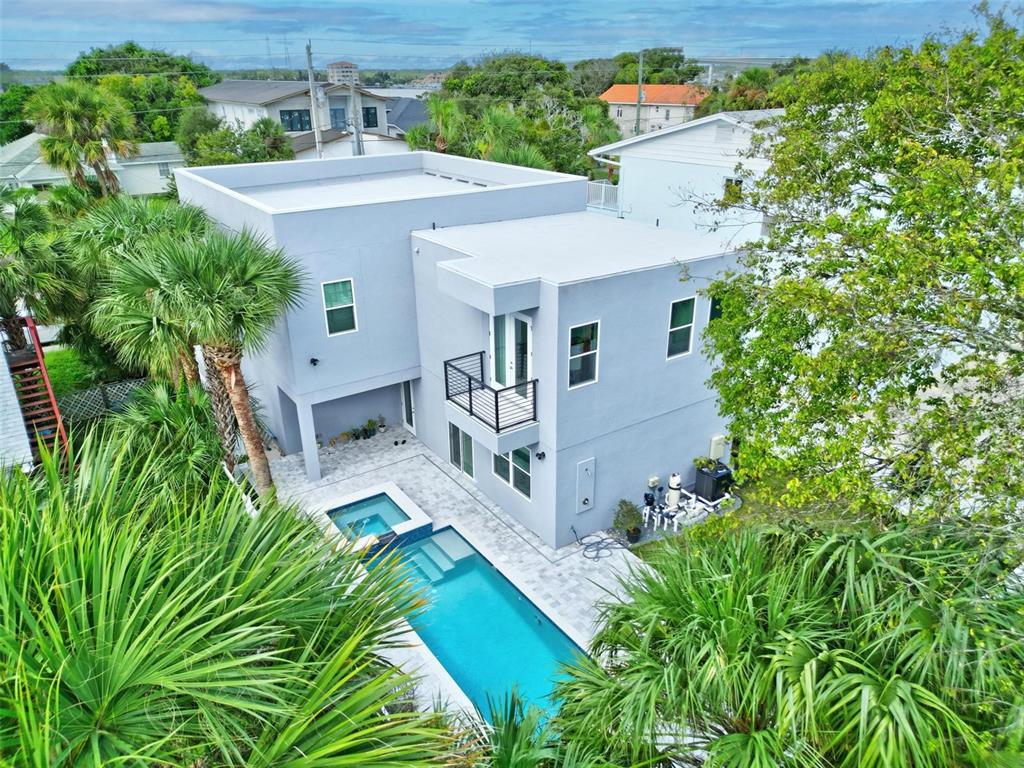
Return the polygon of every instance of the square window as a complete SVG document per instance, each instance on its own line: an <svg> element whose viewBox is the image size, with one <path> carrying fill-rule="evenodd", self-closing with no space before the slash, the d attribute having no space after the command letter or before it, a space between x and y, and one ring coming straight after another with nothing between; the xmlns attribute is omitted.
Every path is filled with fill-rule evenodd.
<svg viewBox="0 0 1024 768"><path fill-rule="evenodd" d="M366 128L374 128L378 127L378 111L376 107L364 107L362 111L363 113L363 126Z"/></svg>
<svg viewBox="0 0 1024 768"><path fill-rule="evenodd" d="M598 341L599 323L595 322L570 328L569 369L569 387L573 387L596 381L598 373Z"/></svg>
<svg viewBox="0 0 1024 768"><path fill-rule="evenodd" d="M357 327L353 281L349 279L322 284L323 299L328 335L333 335L355 331Z"/></svg>
<svg viewBox="0 0 1024 768"><path fill-rule="evenodd" d="M691 348L695 301L694 297L673 302L670 311L670 324L668 336L668 344L667 357L670 358L690 353Z"/></svg>

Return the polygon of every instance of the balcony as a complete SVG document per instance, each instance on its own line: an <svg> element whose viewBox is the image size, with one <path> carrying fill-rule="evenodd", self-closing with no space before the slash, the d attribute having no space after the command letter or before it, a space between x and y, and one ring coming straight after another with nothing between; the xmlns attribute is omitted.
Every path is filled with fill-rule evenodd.
<svg viewBox="0 0 1024 768"><path fill-rule="evenodd" d="M587 205L589 209L617 214L619 213L619 187L615 185L605 182L594 182L592 181L587 184L588 194Z"/></svg>
<svg viewBox="0 0 1024 768"><path fill-rule="evenodd" d="M484 430L470 429L485 445L498 452L507 452L507 446L524 439L523 446L536 441L537 414L536 409L536 379L497 389L486 384L484 380L486 370L483 351L445 361L444 368L446 398L457 413L468 415L472 423L486 428L487 435L481 434ZM518 437L503 439L513 433Z"/></svg>

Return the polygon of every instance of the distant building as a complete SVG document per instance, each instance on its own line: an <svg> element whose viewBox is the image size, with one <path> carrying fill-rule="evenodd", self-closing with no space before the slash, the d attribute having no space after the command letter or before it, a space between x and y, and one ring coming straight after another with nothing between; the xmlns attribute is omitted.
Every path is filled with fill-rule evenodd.
<svg viewBox="0 0 1024 768"><path fill-rule="evenodd" d="M449 74L446 70L441 72L433 72L412 80L409 83L410 86L423 87L432 89L436 89L440 87Z"/></svg>
<svg viewBox="0 0 1024 768"><path fill-rule="evenodd" d="M358 66L352 62L344 61L337 61L327 65L328 81L333 84L352 85L359 85L359 79Z"/></svg>
<svg viewBox="0 0 1024 768"><path fill-rule="evenodd" d="M168 181L174 170L185 165L183 156L174 142L139 143L139 154L132 158L111 157L109 164L120 184L122 191L130 195L158 194L166 191ZM38 133L32 133L0 147L0 183L15 187L34 188L40 190L67 183L67 177L62 171L45 163L40 152L40 142L46 136ZM92 169L85 167L86 175L93 176Z"/></svg>
<svg viewBox="0 0 1024 768"><path fill-rule="evenodd" d="M670 85L648 84L643 86L640 102L640 118L639 131L636 130L637 102L637 86L628 84L614 84L599 97L609 105L609 114L618 126L623 136L633 136L678 125L694 119L696 108L710 94L705 88L691 84Z"/></svg>
<svg viewBox="0 0 1024 768"><path fill-rule="evenodd" d="M308 83L301 81L227 80L199 90L207 101L207 110L230 124L240 123L245 128L251 127L257 120L268 117L281 123L287 133L298 134L313 130ZM354 114L348 85L333 83L316 83L319 124L321 130L347 131L352 127ZM388 136L386 100L364 89L356 89L363 131Z"/></svg>

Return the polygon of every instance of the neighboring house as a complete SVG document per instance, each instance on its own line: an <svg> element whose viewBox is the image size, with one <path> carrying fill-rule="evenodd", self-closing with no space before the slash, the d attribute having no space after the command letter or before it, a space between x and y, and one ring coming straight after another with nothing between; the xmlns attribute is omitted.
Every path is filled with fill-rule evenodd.
<svg viewBox="0 0 1024 768"><path fill-rule="evenodd" d="M408 97L387 98L387 110L389 131L396 136L403 136L413 126L429 122L429 117L426 102L418 98Z"/></svg>
<svg viewBox="0 0 1024 768"><path fill-rule="evenodd" d="M185 165L183 156L174 142L139 143L139 154L133 158L111 157L109 164L120 183L122 191L130 195L158 194L166 191L168 182L174 170ZM39 144L45 135L33 133L0 147L0 183L18 187L29 187L41 190L68 183L66 175L61 171L46 164L42 158ZM92 169L85 168L87 175L94 176Z"/></svg>
<svg viewBox="0 0 1024 768"><path fill-rule="evenodd" d="M6 355L0 350L0 470L16 467L29 472L34 461L30 440L23 417L21 407L11 375Z"/></svg>
<svg viewBox="0 0 1024 768"><path fill-rule="evenodd" d="M673 471L694 482L694 458L722 451L724 429L699 341L713 309L697 292L710 278L735 264L735 254L724 253L717 238L659 228L586 211L586 178L429 152L385 156L185 169L176 175L181 200L203 207L211 218L230 230L254 229L300 262L308 277L304 302L286 314L262 352L246 360L245 372L261 394L267 422L283 453L302 452L309 479L320 478L319 448L351 428L381 414L389 425L403 425L548 544L560 547L587 533L608 528L619 498L639 499L654 475L664 483Z"/></svg>
<svg viewBox="0 0 1024 768"><path fill-rule="evenodd" d="M758 125L781 114L783 110L753 110L718 113L671 128L626 139L592 150L589 154L599 161L617 168L618 184L610 189L608 185L590 184L590 208L610 212L626 218L662 227L670 227L690 232L705 231L713 215L694 206L726 198L728 187L745 183L736 167L740 165L755 176L767 169L767 161L745 156ZM730 239L736 248L745 241L761 236L762 219L754 213L724 209L713 214L722 224L719 236Z"/></svg>
<svg viewBox="0 0 1024 768"><path fill-rule="evenodd" d="M350 157L356 154L354 150L355 142L353 133L332 129L322 132L321 139L324 158ZM402 153L408 152L409 148L405 139L375 134L365 133L363 137L364 154L369 155ZM317 159L314 132L308 132L291 136L291 143L296 159Z"/></svg>
<svg viewBox="0 0 1024 768"><path fill-rule="evenodd" d="M245 128L251 127L257 120L268 117L281 123L288 134L304 133L313 130L311 103L308 82L296 81L226 80L199 90L207 101L207 109L230 125L240 124ZM321 130L351 130L354 116L349 85L344 84L316 83L319 123ZM388 136L385 100L366 90L357 88L356 95L364 132Z"/></svg>
<svg viewBox="0 0 1024 768"><path fill-rule="evenodd" d="M614 84L599 97L609 105L609 114L624 136L633 136L678 125L694 119L696 108L710 93L702 87L690 84L667 85L645 84L641 90L639 132L636 128L637 102L637 85Z"/></svg>

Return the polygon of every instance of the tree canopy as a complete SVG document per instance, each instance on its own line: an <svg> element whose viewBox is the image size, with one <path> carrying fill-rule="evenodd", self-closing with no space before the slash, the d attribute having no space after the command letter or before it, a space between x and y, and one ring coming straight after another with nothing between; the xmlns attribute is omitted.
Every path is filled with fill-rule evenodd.
<svg viewBox="0 0 1024 768"><path fill-rule="evenodd" d="M135 117L138 140L147 142L172 140L174 136L180 114L186 107L204 104L197 89L220 82L221 76L205 65L190 58L140 46L133 41L101 48L94 48L82 54L66 68L66 75L73 77L86 78L106 91L123 99Z"/></svg>
<svg viewBox="0 0 1024 768"><path fill-rule="evenodd" d="M1020 312L1024 285L1024 208L1020 203L1024 166L1021 116L1024 106L1024 36L999 16L990 16L986 33L929 41L916 48L885 48L866 58L830 57L817 61L785 87L786 116L760 139L754 152L770 159L770 170L757 182L745 185L746 203L770 222L769 233L742 258L742 270L710 286L724 313L708 330L715 370L712 380L741 449L740 476L783 478L781 499L799 505L837 506L851 513L932 518L973 513L1019 518L1024 482L1024 315Z"/></svg>
<svg viewBox="0 0 1024 768"><path fill-rule="evenodd" d="M31 87L17 83L13 83L5 87L0 94L0 145L6 144L32 132L32 125L24 119L24 107L32 95L33 91Z"/></svg>
<svg viewBox="0 0 1024 768"><path fill-rule="evenodd" d="M207 118L189 118L189 123L178 133L179 145L186 157L188 164L193 166L230 164L294 159L294 152L281 124L270 118L262 118L246 129L239 125L229 126L216 122L220 127L213 130L201 130L214 125Z"/></svg>
<svg viewBox="0 0 1024 768"><path fill-rule="evenodd" d="M589 149L619 138L618 130L607 116L606 105L598 100L582 98L573 93L570 74L563 64L538 57L515 53L487 56L475 65L462 63L455 68L440 92L428 100L429 123L410 131L406 137L411 147L527 165L586 175L593 171L594 163L586 154Z"/></svg>

